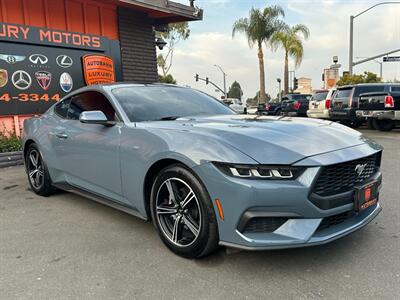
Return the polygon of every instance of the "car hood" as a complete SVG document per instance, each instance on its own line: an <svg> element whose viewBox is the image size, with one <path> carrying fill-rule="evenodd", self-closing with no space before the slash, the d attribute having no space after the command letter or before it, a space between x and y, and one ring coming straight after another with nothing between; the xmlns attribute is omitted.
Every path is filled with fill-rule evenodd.
<svg viewBox="0 0 400 300"><path fill-rule="evenodd" d="M359 132L339 124L332 122L315 119L240 115L224 115L220 116L183 118L174 121L152 122L146 125L157 128L182 130L198 135L208 135L229 144L258 162L262 164L291 164L307 157L355 146L368 142Z"/></svg>

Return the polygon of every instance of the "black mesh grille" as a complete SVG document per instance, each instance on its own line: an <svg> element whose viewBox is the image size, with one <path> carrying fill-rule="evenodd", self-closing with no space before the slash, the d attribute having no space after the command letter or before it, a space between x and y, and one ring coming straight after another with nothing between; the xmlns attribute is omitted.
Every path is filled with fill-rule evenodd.
<svg viewBox="0 0 400 300"><path fill-rule="evenodd" d="M337 225L351 218L355 215L355 212L353 211L349 211L342 213L324 218L320 224L317 230L322 230L334 225Z"/></svg>
<svg viewBox="0 0 400 300"><path fill-rule="evenodd" d="M272 232L279 228L282 225L288 220L288 218L280 217L256 217L251 219L247 222L243 232L247 233L266 232Z"/></svg>
<svg viewBox="0 0 400 300"><path fill-rule="evenodd" d="M360 159L324 167L318 178L313 190L314 193L321 196L326 196L333 195L353 189L356 184L364 181L371 177L378 169L380 161L380 153ZM364 169L359 175L356 170L357 166L364 166L365 165Z"/></svg>

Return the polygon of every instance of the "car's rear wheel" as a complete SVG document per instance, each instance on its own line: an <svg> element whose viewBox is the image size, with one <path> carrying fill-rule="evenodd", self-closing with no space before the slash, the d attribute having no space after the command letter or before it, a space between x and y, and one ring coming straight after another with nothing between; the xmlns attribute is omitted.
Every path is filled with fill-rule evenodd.
<svg viewBox="0 0 400 300"><path fill-rule="evenodd" d="M373 121L374 127L380 131L391 131L395 126L395 122L391 120L385 119L380 120L378 119L373 119Z"/></svg>
<svg viewBox="0 0 400 300"><path fill-rule="evenodd" d="M48 196L53 193L55 189L52 185L51 179L46 165L44 161L36 144L30 144L25 159L25 164L28 176L28 180L32 190L37 194L43 196Z"/></svg>
<svg viewBox="0 0 400 300"><path fill-rule="evenodd" d="M215 250L218 246L218 233L216 219L213 207L208 193L198 178L182 165L177 164L164 168L156 178L153 185L151 193L150 206L153 222L162 240L174 253L187 258L194 258L203 256L208 254Z"/></svg>

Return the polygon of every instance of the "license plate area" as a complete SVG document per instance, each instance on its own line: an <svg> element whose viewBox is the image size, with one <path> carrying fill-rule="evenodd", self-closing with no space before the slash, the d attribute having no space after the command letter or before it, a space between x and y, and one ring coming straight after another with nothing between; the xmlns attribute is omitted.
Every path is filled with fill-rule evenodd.
<svg viewBox="0 0 400 300"><path fill-rule="evenodd" d="M378 195L379 191L378 190L379 186L378 181L372 181L362 186L358 187L355 188L355 210L358 212L368 208L369 207L376 204L378 200Z"/></svg>

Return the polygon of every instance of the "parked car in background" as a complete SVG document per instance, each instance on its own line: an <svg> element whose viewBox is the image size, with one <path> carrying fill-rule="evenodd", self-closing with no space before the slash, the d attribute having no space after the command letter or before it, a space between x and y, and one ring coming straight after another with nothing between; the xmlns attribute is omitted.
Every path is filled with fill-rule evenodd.
<svg viewBox="0 0 400 300"><path fill-rule="evenodd" d="M311 98L309 104L309 108L307 111L307 116L313 118L329 119L329 113L331 102L332 97L336 90L336 88L332 88L334 89L324 90L319 90L314 93Z"/></svg>
<svg viewBox="0 0 400 300"><path fill-rule="evenodd" d="M266 103L262 104L259 105L257 111L258 114L267 115L280 115L281 113L281 101L278 100L280 99L273 99Z"/></svg>
<svg viewBox="0 0 400 300"><path fill-rule="evenodd" d="M228 98L223 101L231 108L231 109L240 114L245 114L247 113L247 109L246 105L242 103L240 99L232 98Z"/></svg>
<svg viewBox="0 0 400 300"><path fill-rule="evenodd" d="M400 84L384 84L384 92L373 92L361 94L359 98L358 108L356 112L357 117L361 118L365 118L372 123L373 127L381 131L391 131L396 125L400 124Z"/></svg>
<svg viewBox="0 0 400 300"><path fill-rule="evenodd" d="M385 84L379 83L370 83L366 84L360 84L349 86L345 86L337 88L337 90L332 100L330 112L330 119L335 121L339 121L344 124L353 128L357 128L365 122L365 118L361 118L356 115L356 111L358 108L358 102L360 94L375 92L384 92Z"/></svg>
<svg viewBox="0 0 400 300"><path fill-rule="evenodd" d="M309 105L309 101L311 97L311 95L307 94L287 94L282 97L281 110L281 114L289 116L303 117L307 117L307 112Z"/></svg>
<svg viewBox="0 0 400 300"><path fill-rule="evenodd" d="M258 106L256 106L252 105L254 106L247 106L247 114L256 114L258 110Z"/></svg>

